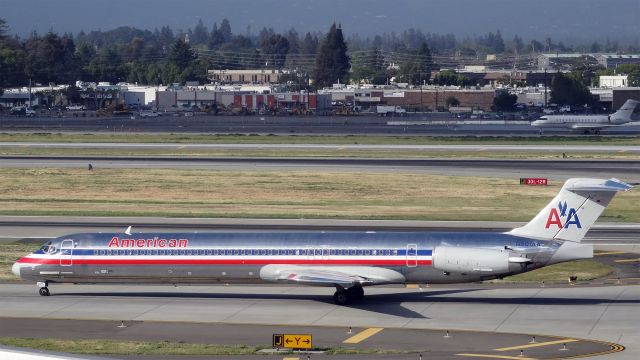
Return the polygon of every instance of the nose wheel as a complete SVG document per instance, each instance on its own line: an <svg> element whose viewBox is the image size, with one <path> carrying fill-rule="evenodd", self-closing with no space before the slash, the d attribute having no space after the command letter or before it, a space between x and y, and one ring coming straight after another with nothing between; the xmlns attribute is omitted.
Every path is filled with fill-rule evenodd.
<svg viewBox="0 0 640 360"><path fill-rule="evenodd" d="M39 287L39 294L42 296L50 296L50 293L48 287L48 281L45 281L41 282L37 282L37 286Z"/></svg>

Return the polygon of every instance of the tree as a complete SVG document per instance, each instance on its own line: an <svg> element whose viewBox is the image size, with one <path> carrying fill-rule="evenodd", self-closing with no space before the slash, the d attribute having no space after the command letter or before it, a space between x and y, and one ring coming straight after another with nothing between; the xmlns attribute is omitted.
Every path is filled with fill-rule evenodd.
<svg viewBox="0 0 640 360"><path fill-rule="evenodd" d="M300 53L305 54L311 54L315 55L317 51L318 44L318 40L316 36L312 36L310 32L307 32L302 42L300 50Z"/></svg>
<svg viewBox="0 0 640 360"><path fill-rule="evenodd" d="M222 20L219 30L220 33L224 42L228 42L231 41L232 37L232 33L230 24L229 20L225 18L225 19Z"/></svg>
<svg viewBox="0 0 640 360"><path fill-rule="evenodd" d="M43 38L36 35L29 38L25 44L26 58L25 73L36 82L45 84L50 82L61 83L68 83L75 80L77 72L77 64L75 56L75 46L73 40L67 35L61 37L49 31Z"/></svg>
<svg viewBox="0 0 640 360"><path fill-rule="evenodd" d="M190 45L181 39L177 39L174 44L169 55L169 62L175 66L181 72L191 65L192 65L196 57Z"/></svg>
<svg viewBox="0 0 640 360"><path fill-rule="evenodd" d="M387 79L384 59L382 53L379 49L374 49L369 51L361 52L354 54L352 58L352 70L351 77L354 81L380 85L385 84Z"/></svg>
<svg viewBox="0 0 640 360"><path fill-rule="evenodd" d="M516 103L518 97L514 94L510 94L506 91L500 91L493 100L493 105L496 110L503 111L507 111L511 110Z"/></svg>
<svg viewBox="0 0 640 360"><path fill-rule="evenodd" d="M262 44L261 53L266 62L265 67L272 68L281 69L284 65L289 49L289 41L283 36L279 34L271 34L262 40Z"/></svg>
<svg viewBox="0 0 640 360"><path fill-rule="evenodd" d="M422 43L420 49L414 53L410 60L406 61L400 65L399 73L398 73L400 81L415 85L421 85L425 82L430 80L432 64L432 59L430 49L426 43Z"/></svg>
<svg viewBox="0 0 640 360"><path fill-rule="evenodd" d="M455 97L454 96L450 96L446 98L445 102L448 108L449 107L454 107L460 105L460 101Z"/></svg>
<svg viewBox="0 0 640 360"><path fill-rule="evenodd" d="M191 39L194 44L206 44L209 36L207 27L204 25L201 19L199 19L198 23L194 29L193 32Z"/></svg>
<svg viewBox="0 0 640 360"><path fill-rule="evenodd" d="M573 73L566 75L559 73L554 75L551 82L551 102L562 105L571 105L590 104L592 100L589 90L582 82L579 74Z"/></svg>
<svg viewBox="0 0 640 360"><path fill-rule="evenodd" d="M315 81L318 88L329 86L336 82L347 83L350 66L350 59L347 53L347 46L344 40L341 28L334 23L320 45L316 58Z"/></svg>
<svg viewBox="0 0 640 360"><path fill-rule="evenodd" d="M210 37L209 44L209 48L212 49L216 49L221 45L225 43L225 39L223 34L218 28L217 24L214 24Z"/></svg>
<svg viewBox="0 0 640 360"><path fill-rule="evenodd" d="M8 27L6 24L6 20L2 18L0 18L0 41L1 41L5 39L8 32Z"/></svg>

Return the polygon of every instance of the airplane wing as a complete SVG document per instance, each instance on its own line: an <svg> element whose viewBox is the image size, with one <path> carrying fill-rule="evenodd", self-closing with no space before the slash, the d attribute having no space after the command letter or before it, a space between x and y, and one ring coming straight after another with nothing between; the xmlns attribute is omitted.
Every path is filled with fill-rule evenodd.
<svg viewBox="0 0 640 360"><path fill-rule="evenodd" d="M586 124L575 124L570 127L573 129L579 130L586 129L600 129L612 127L616 127L629 125L629 123L617 124L588 124L584 123Z"/></svg>
<svg viewBox="0 0 640 360"><path fill-rule="evenodd" d="M293 283L317 286L334 286L339 285L345 287L349 287L357 284L363 286L382 284L394 282L405 282L404 276L398 272L390 269L373 267L360 267L338 266L334 267L322 266L306 266L274 265L276 264L263 267L260 272L260 277L264 280Z"/></svg>

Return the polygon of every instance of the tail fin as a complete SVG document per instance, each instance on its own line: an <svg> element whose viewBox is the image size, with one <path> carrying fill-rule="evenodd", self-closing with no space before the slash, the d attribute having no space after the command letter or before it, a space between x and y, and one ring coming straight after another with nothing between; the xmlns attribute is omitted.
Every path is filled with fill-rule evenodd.
<svg viewBox="0 0 640 360"><path fill-rule="evenodd" d="M621 122L629 122L633 120L632 117L637 105L640 104L640 102L632 99L628 99L615 113L610 116L610 120L614 123Z"/></svg>
<svg viewBox="0 0 640 360"><path fill-rule="evenodd" d="M556 197L526 225L512 230L508 234L544 240L554 240L580 242L589 229L601 214L617 192L629 190L632 186L614 178L610 179L573 178L567 180Z"/></svg>

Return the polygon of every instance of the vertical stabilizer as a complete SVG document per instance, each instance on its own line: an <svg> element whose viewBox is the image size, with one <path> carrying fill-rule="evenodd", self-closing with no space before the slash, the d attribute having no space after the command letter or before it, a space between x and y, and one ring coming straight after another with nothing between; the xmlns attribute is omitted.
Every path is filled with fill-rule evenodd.
<svg viewBox="0 0 640 360"><path fill-rule="evenodd" d="M554 240L580 242L584 237L586 233L601 214L617 192L630 190L631 186L617 179L572 178L567 180L556 197L526 225L512 230L508 234L544 240Z"/></svg>
<svg viewBox="0 0 640 360"><path fill-rule="evenodd" d="M637 106L640 102L632 99L628 99L617 111L610 116L610 121L615 124L616 123L624 123L632 121L632 116Z"/></svg>

